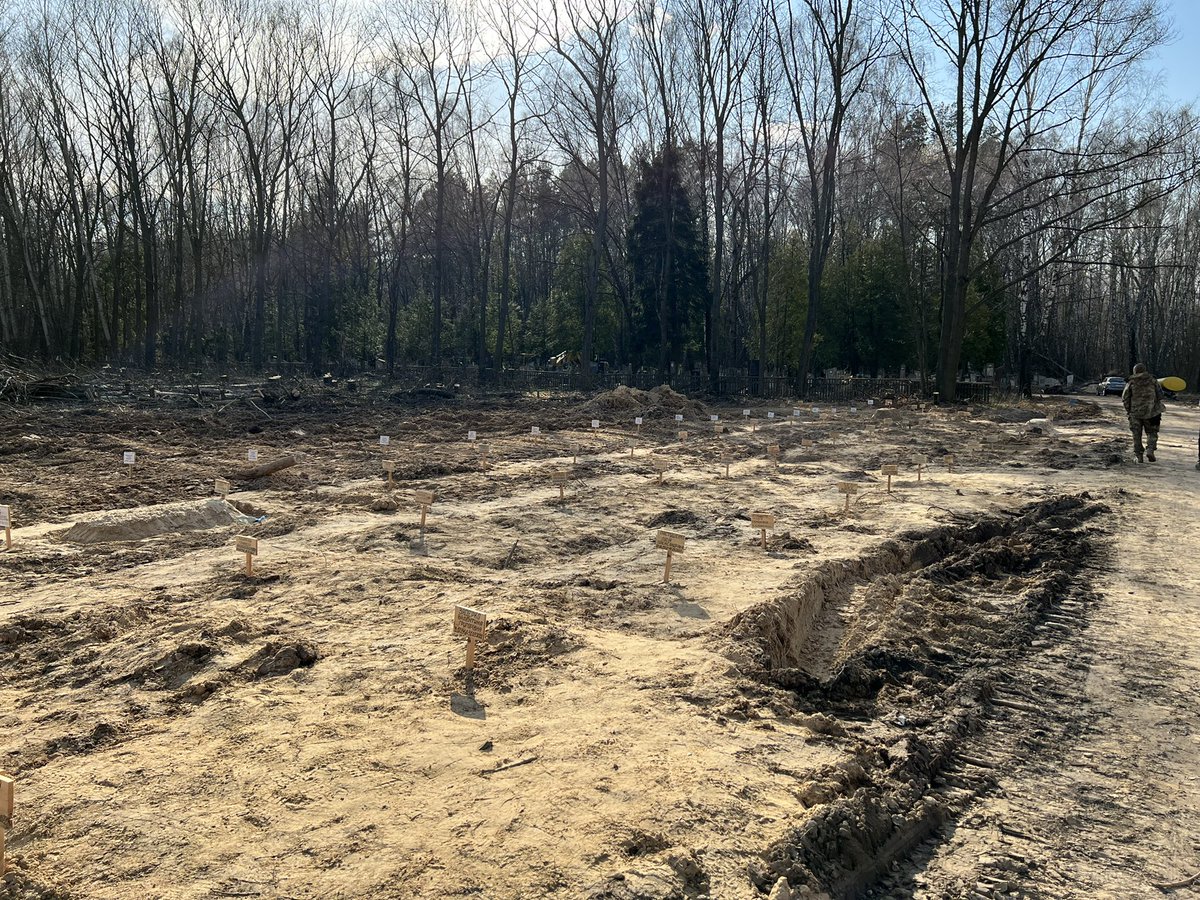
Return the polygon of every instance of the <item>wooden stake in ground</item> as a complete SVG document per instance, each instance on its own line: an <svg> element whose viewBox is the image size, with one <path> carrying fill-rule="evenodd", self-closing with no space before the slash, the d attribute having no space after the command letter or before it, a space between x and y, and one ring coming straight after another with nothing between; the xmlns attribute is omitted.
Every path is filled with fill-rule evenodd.
<svg viewBox="0 0 1200 900"><path fill-rule="evenodd" d="M852 482L838 482L837 487L839 491L845 495L845 500L844 513L850 513L850 497L858 493L858 485Z"/></svg>
<svg viewBox="0 0 1200 900"><path fill-rule="evenodd" d="M13 777L4 773L0 773L0 878L2 878L7 869L6 854L6 830L12 827L15 808L15 782Z"/></svg>
<svg viewBox="0 0 1200 900"><path fill-rule="evenodd" d="M551 472L551 480L558 486L560 501L565 499L564 491L565 485L568 481L571 473L565 469L556 469Z"/></svg>
<svg viewBox="0 0 1200 900"><path fill-rule="evenodd" d="M245 554L245 573L248 577L253 575L252 559L258 555L258 539L245 536L237 536L235 545L237 551Z"/></svg>
<svg viewBox="0 0 1200 900"><path fill-rule="evenodd" d="M887 477L887 493L892 493L891 478L898 474L898 466L895 464L884 464L881 468L881 473Z"/></svg>
<svg viewBox="0 0 1200 900"><path fill-rule="evenodd" d="M669 583L671 571L673 553L685 551L685 537L676 533L664 530L659 530L656 536L656 548L666 550L666 556L663 583Z"/></svg>
<svg viewBox="0 0 1200 900"><path fill-rule="evenodd" d="M226 499L226 495L231 492L231 484L227 479L221 478L214 479L214 492L218 494L222 500Z"/></svg>
<svg viewBox="0 0 1200 900"><path fill-rule="evenodd" d="M761 543L763 550L767 549L767 538L766 534L767 530L775 528L775 517L773 514L764 512L751 512L751 523L752 527L761 531Z"/></svg>
<svg viewBox="0 0 1200 900"><path fill-rule="evenodd" d="M662 457L654 457L651 463L658 473L657 484L662 485L664 473L670 468L670 461Z"/></svg>
<svg viewBox="0 0 1200 900"><path fill-rule="evenodd" d="M485 613L468 607L455 605L453 624L453 634L468 637L465 668L469 670L473 670L475 662L476 644L486 641L487 625L487 618Z"/></svg>
<svg viewBox="0 0 1200 900"><path fill-rule="evenodd" d="M382 461L382 467L387 476L387 485L389 491L394 488L394 479L395 461L390 459Z"/></svg>
<svg viewBox="0 0 1200 900"><path fill-rule="evenodd" d="M435 501L435 495L433 491L418 490L413 492L414 501L421 507L420 531L423 542L427 515L430 508Z"/></svg>
<svg viewBox="0 0 1200 900"><path fill-rule="evenodd" d="M12 550L11 521L10 507L6 505L0 505L0 527L3 527L5 532L5 546L6 550Z"/></svg>
<svg viewBox="0 0 1200 900"><path fill-rule="evenodd" d="M922 469L928 462L928 458L922 454L915 454L912 458L912 463L916 466L918 477L918 482L920 483L922 479Z"/></svg>
<svg viewBox="0 0 1200 900"><path fill-rule="evenodd" d="M946 466L948 473L952 473L955 459L953 454L946 454L943 458L943 462Z"/></svg>
<svg viewBox="0 0 1200 900"><path fill-rule="evenodd" d="M572 459L573 465L577 465L577 459L580 448L580 444L574 441L571 445L572 455Z"/></svg>

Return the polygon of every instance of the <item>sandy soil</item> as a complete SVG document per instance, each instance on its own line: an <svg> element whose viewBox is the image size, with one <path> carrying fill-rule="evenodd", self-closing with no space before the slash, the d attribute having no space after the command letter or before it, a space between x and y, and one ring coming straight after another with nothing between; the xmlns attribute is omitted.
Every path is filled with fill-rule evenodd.
<svg viewBox="0 0 1200 900"><path fill-rule="evenodd" d="M1195 614L1200 578L1195 409L1172 406L1156 464L1136 465L1116 401L953 411L807 409L799 419L755 406L754 431L733 407L563 399L414 406L369 400L269 411L152 407L8 410L0 428L0 498L15 516L14 550L0 558L0 768L18 779L3 897L548 897L735 898L797 896L1136 898L1200 871L1200 661ZM472 673L451 624L455 604L486 611L490 630ZM265 459L298 452L301 464L253 482L240 477L249 447ZM687 537L664 585L660 527ZM232 545L237 533L260 539L253 577ZM761 509L778 517L765 552L748 516ZM437 493L423 538L412 491ZM227 504L211 499L215 476L235 481ZM488 445L489 467L465 438L470 428ZM859 485L847 515L837 481ZM572 467L562 501L552 470ZM890 495L879 467L901 464ZM395 487L385 485L381 459L396 461ZM911 454L932 459L918 484ZM660 486L654 458L670 462Z"/></svg>

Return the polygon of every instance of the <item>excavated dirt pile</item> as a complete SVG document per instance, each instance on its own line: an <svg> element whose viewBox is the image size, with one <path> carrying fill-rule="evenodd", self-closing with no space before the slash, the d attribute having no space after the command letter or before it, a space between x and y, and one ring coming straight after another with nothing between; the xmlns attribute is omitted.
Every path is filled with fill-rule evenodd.
<svg viewBox="0 0 1200 900"><path fill-rule="evenodd" d="M174 534L205 530L235 524L253 524L256 519L246 515L224 500L215 498L196 502L190 501L124 510L116 510L97 515L76 523L61 533L62 541L78 544L135 541L166 534Z"/></svg>
<svg viewBox="0 0 1200 900"><path fill-rule="evenodd" d="M589 415L604 416L616 414L642 414L652 417L663 417L680 413L695 417L707 416L707 409L704 404L677 392L667 385L661 385L649 391L645 391L621 385L611 390L598 395L581 407L581 412Z"/></svg>
<svg viewBox="0 0 1200 900"><path fill-rule="evenodd" d="M1033 636L1048 617L1082 628L1089 595L1085 569L1098 553L1096 533L1088 523L1107 509L1084 494L1033 504L1011 518L987 518L969 526L905 535L860 559L827 563L790 596L749 610L731 621L726 634L734 640L730 654L747 673L792 693L801 709L827 723L826 732L853 734L858 740L856 771L810 786L814 802L824 803L811 819L771 846L750 871L760 889L770 890L782 876L792 888L843 897L865 896L921 843L937 836L979 788L946 790L944 776L963 761L987 768L1002 765L1002 759L982 762L968 752L971 739L984 732L997 689L1013 679L1023 654L1046 641Z"/></svg>

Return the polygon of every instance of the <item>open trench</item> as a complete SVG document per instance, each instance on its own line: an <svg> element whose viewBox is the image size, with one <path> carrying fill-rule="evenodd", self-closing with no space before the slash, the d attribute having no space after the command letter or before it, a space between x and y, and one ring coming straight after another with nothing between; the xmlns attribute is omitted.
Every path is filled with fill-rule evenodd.
<svg viewBox="0 0 1200 900"><path fill-rule="evenodd" d="M1090 599L1089 574L1104 546L1101 530L1093 520L1108 509L1085 494L1059 497L974 523L904 534L857 558L827 562L785 596L746 610L726 625L727 655L768 690L785 690L818 731L849 748L854 761L806 787L812 813L750 863L749 875L761 891L789 897L988 896L991 882L1015 891L1022 871L1036 887L1035 861L1009 862L1004 880L977 871L920 895L920 866L1004 770L1031 753L1052 755L1059 738L1072 728L1070 703L1057 722L1043 718L1031 734L1004 718L1043 710L1038 693L1042 655L1085 630ZM1071 653L1061 652L1068 678L1081 682L1087 666ZM1041 896L1035 888L1022 896Z"/></svg>

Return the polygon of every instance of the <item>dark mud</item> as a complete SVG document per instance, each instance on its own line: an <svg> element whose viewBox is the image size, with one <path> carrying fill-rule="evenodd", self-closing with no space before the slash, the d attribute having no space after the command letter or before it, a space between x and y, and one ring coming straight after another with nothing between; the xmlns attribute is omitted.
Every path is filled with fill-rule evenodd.
<svg viewBox="0 0 1200 900"><path fill-rule="evenodd" d="M826 563L792 595L747 611L729 624L730 654L753 678L789 692L801 713L814 718L824 734L843 735L862 769L859 778L834 778L811 786L815 812L750 866L752 880L766 892L783 877L791 887L837 897L896 896L886 888L919 850L951 833L954 821L990 783L987 770L1004 767L1004 741L991 744L982 759L971 743L987 733L994 710L1029 706L997 694L1018 690L1022 658L1032 650L1086 626L1090 573L1104 548L1095 521L1107 508L1084 495L1058 498L1026 507L1009 518L988 518L968 526L905 536L860 559ZM964 778L957 774L965 764L985 773Z"/></svg>

